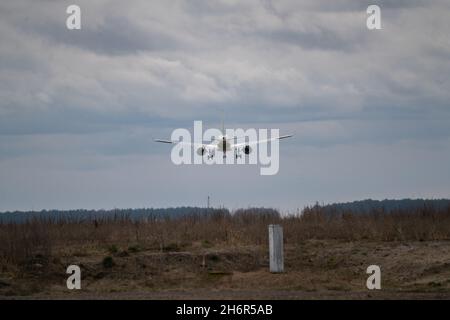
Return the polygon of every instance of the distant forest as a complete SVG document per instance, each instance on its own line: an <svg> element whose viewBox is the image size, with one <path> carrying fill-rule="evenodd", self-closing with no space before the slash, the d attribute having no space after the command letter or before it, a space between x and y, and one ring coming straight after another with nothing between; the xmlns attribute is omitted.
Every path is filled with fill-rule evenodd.
<svg viewBox="0 0 450 320"><path fill-rule="evenodd" d="M76 209L78 210L53 210L31 211L16 211L0 212L0 223L21 223L36 219L41 220L51 220L55 221L62 220L78 221L116 219L130 219L134 221L145 220L153 220L170 219L188 216L204 217L207 216L222 216L239 215L244 213L253 215L280 216L279 212L274 209L268 208L255 208L239 209L232 212L225 208L183 207L176 207L174 208L152 208L96 210ZM439 210L450 208L450 199L434 199L430 200L424 199L381 200L374 200L369 199L365 200L343 203L336 203L325 205L319 205L309 206L303 209L302 213L319 207L323 213L330 214L339 214L349 212L357 214L368 214L378 212L389 213L399 211L412 211L425 208Z"/></svg>
<svg viewBox="0 0 450 320"><path fill-rule="evenodd" d="M269 208L256 208L238 209L232 212L225 208L186 207L177 207L173 208L154 208L95 210L78 209L76 210L55 210L0 212L0 223L22 223L35 220L54 222L58 223L94 221L101 222L114 220L119 221L153 221L170 220L183 217L195 218L197 220L204 218L218 218L232 215L241 219L257 216L261 218L267 217L280 218L280 214L277 210Z"/></svg>
<svg viewBox="0 0 450 320"><path fill-rule="evenodd" d="M412 211L417 209L428 208L437 210L441 210L450 207L450 199L412 199L390 200L387 199L383 200L377 200L368 199L364 200L342 203L336 203L325 205L315 204L318 206L326 213L340 213L347 212L367 214L375 212L383 212L390 213L396 211Z"/></svg>
<svg viewBox="0 0 450 320"><path fill-rule="evenodd" d="M17 222L25 222L33 219L64 220L77 221L92 220L115 219L129 219L133 220L152 219L168 219L191 215L203 216L213 214L230 214L228 209L207 208L195 207L178 207L174 208L145 208L131 209L89 210L84 209L68 210L55 210L2 212L0 215L0 223Z"/></svg>

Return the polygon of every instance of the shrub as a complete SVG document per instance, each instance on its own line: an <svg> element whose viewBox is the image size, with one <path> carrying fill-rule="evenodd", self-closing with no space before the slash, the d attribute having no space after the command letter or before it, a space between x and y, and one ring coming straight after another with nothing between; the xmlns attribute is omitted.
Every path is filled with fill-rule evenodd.
<svg viewBox="0 0 450 320"><path fill-rule="evenodd" d="M117 246L113 244L114 245L112 245L108 247L108 251L112 254L115 254L119 251Z"/></svg>
<svg viewBox="0 0 450 320"><path fill-rule="evenodd" d="M108 256L103 259L102 264L104 268L112 268L114 265L114 261L112 257L110 256Z"/></svg>
<svg viewBox="0 0 450 320"><path fill-rule="evenodd" d="M142 251L142 248L138 245L132 245L134 246L129 246L128 249L128 251L132 253L136 253Z"/></svg>

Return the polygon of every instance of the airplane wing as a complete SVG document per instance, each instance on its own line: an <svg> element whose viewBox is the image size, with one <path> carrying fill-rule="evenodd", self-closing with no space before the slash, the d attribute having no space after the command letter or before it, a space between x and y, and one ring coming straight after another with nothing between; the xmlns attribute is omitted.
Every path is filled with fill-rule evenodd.
<svg viewBox="0 0 450 320"><path fill-rule="evenodd" d="M234 148L241 148L245 146L253 146L257 145L261 143L266 143L271 141L284 139L287 138L294 136L292 135L284 135L282 136L273 138L247 142L235 144L231 146Z"/></svg>
<svg viewBox="0 0 450 320"><path fill-rule="evenodd" d="M154 139L155 142L157 142L169 144L181 144L193 146L195 149L202 148L202 147L208 149L217 149L217 145L211 144L205 144L195 143L180 141L176 141L160 139Z"/></svg>
<svg viewBox="0 0 450 320"><path fill-rule="evenodd" d="M157 142L171 144L177 143L177 142L169 140L158 139L154 139L155 142Z"/></svg>

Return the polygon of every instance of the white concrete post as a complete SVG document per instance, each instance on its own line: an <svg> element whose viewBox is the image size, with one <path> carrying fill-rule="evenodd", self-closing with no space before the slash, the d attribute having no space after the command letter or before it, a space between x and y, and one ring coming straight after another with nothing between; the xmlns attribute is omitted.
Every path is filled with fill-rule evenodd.
<svg viewBox="0 0 450 320"><path fill-rule="evenodd" d="M270 272L275 273L279 273L284 272L284 267L283 244L283 231L281 225L269 225L269 245L270 267Z"/></svg>

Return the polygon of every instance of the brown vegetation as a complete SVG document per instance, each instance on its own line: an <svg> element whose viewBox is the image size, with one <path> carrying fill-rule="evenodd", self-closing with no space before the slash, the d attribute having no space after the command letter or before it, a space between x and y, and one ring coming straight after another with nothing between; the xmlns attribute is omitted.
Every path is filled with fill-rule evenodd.
<svg viewBox="0 0 450 320"><path fill-rule="evenodd" d="M298 283L305 283L297 289L315 290L320 283L326 284L325 289L338 290L352 290L346 279L350 282L354 274L359 274L357 287L363 283L365 275L363 266L376 256L371 256L373 247L378 259L388 265L392 254L408 259L416 266L410 285L416 288L416 280L423 276L442 274L442 272L424 273L427 269L440 268L444 270L448 264L441 258L449 253L447 249L450 238L450 208L437 210L426 206L413 211L375 212L364 214L350 212L332 213L326 212L319 206L303 209L302 215L281 217L276 211L256 209L242 209L230 214L225 210L209 215L192 214L176 218L150 218L134 220L126 216L92 220L46 219L36 219L23 223L0 223L0 296L2 288L10 294L31 294L43 291L43 283L35 280L56 277L58 284L64 289L65 266L74 262L82 264L92 281L98 283L114 278L114 283L132 279L143 279L141 285L155 290L159 288L179 288L180 282L183 287L206 288L216 283L214 279L239 278L242 283L249 282L251 287L258 286L258 277L266 277L268 264L267 249L267 225L272 224L283 224L285 247L289 255L286 260L286 267L292 271L288 277L301 277L295 274L301 269L302 278L306 273L310 282L297 278ZM419 265L415 260L428 251L436 250L436 264ZM417 253L404 255L404 243L425 243ZM450 280L427 280L423 285L429 289L428 283L439 283L435 289L441 290L450 284ZM340 281L326 283L339 268L343 268ZM271 277L268 281L274 286L291 287L293 278L286 278L284 284L272 282ZM26 289L6 290L21 280ZM396 262L392 267L395 272L405 272ZM392 278L390 282L399 284L398 279ZM436 246L428 246L427 243L436 243Z"/></svg>
<svg viewBox="0 0 450 320"><path fill-rule="evenodd" d="M398 211L387 213L381 211L362 214L352 212L336 213L325 213L320 206L304 208L302 215L281 217L276 211L253 209L240 209L230 215L226 210L209 215L198 215L192 214L175 218L152 218L135 221L126 216L116 216L111 218L75 221L67 219L36 219L23 223L0 223L0 260L5 263L19 263L38 254L49 257L53 251L62 248L82 248L86 246L119 246L136 250L142 248L166 251L178 251L194 242L200 241L205 245L265 245L267 241L267 225L272 224L283 224L286 244L294 244L299 241L310 239L368 240L381 241L407 241L450 240L450 208L437 210L431 207L425 207L410 211Z"/></svg>

